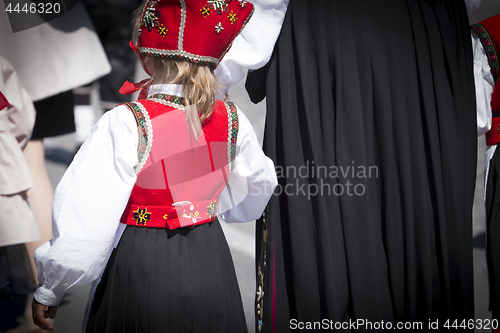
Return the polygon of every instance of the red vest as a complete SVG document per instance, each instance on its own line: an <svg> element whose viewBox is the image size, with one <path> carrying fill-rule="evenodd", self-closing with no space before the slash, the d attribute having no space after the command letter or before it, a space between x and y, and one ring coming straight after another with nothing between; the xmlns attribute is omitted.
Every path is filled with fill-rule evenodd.
<svg viewBox="0 0 500 333"><path fill-rule="evenodd" d="M472 25L472 27L478 34L485 50L491 70L491 72L495 82L495 87L492 94L491 103L492 111L500 112L500 85L496 85L500 71L499 53L500 49L500 15L496 15L482 21L478 24ZM486 143L489 145L500 143L500 117L494 117L492 120L492 128L486 135Z"/></svg>
<svg viewBox="0 0 500 333"><path fill-rule="evenodd" d="M238 125L236 108L232 103L216 102L213 114L202 126L203 132L196 141L188 129L182 98L163 94L156 94L148 99L126 104L135 115L141 134L139 149L139 164L136 170L137 180L120 222L133 225L174 229L180 227L191 226L212 221L216 218L217 204L219 196L227 184L232 163L235 157Z"/></svg>

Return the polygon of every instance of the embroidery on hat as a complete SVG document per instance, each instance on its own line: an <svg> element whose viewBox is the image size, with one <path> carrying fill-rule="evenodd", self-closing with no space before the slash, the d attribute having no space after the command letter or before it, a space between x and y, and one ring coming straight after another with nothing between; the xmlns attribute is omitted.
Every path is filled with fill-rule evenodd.
<svg viewBox="0 0 500 333"><path fill-rule="evenodd" d="M220 22L216 24L215 27L215 32L218 34L223 31L224 28L223 27L221 22Z"/></svg>
<svg viewBox="0 0 500 333"><path fill-rule="evenodd" d="M143 47L139 48L140 53L146 56L156 56L174 58L179 58L187 60L194 63L210 65L214 68L219 64L219 60L215 58L207 56L201 56L190 53L184 51L174 50L167 50L151 48Z"/></svg>
<svg viewBox="0 0 500 333"><path fill-rule="evenodd" d="M141 224L145 226L147 221L151 221L150 217L152 213L148 212L147 211L147 207L146 207L143 209L138 208L138 210L133 212L134 214L133 220L136 220L136 225L137 225Z"/></svg>
<svg viewBox="0 0 500 333"><path fill-rule="evenodd" d="M222 14L222 11L228 12L228 2L227 4L225 0L207 0L208 3L213 5L213 9L216 10L217 14L220 15ZM230 0L229 3L231 2Z"/></svg>
<svg viewBox="0 0 500 333"><path fill-rule="evenodd" d="M168 29L161 24L158 28L159 32L162 37L165 37L168 31Z"/></svg>
<svg viewBox="0 0 500 333"><path fill-rule="evenodd" d="M204 5L202 9L200 9L201 15L205 18L209 16L210 16L211 11L210 10L209 6L205 5Z"/></svg>
<svg viewBox="0 0 500 333"><path fill-rule="evenodd" d="M238 20L238 18L237 18L235 13L232 10L231 13L229 13L228 17L231 24L232 24Z"/></svg>
<svg viewBox="0 0 500 333"><path fill-rule="evenodd" d="M159 25L158 21L158 17L159 17L161 13L155 9L156 1L154 0L149 2L145 9L143 20L144 25L147 27L148 31L151 31L154 27Z"/></svg>
<svg viewBox="0 0 500 333"><path fill-rule="evenodd" d="M211 220L214 219L216 210L216 207L217 201L213 201L215 202L211 202L209 206L207 206L207 215L209 215L209 219Z"/></svg>
<svg viewBox="0 0 500 333"><path fill-rule="evenodd" d="M237 0L240 2L240 6L243 8L245 8L247 3L247 1L245 0Z"/></svg>
<svg viewBox="0 0 500 333"><path fill-rule="evenodd" d="M139 52L142 56L151 56L186 60L193 63L210 66L214 70L230 48L233 40L241 31L253 13L254 9L251 3L246 4L246 10L236 9L245 4L246 2L227 0L200 0L197 5L188 5L185 0L180 0L171 2L164 0L147 0L143 10L140 27L141 34L137 44ZM209 31L211 24L214 32L224 38L202 47L194 47L197 43L192 39L186 42L187 53L185 49L184 38L187 31L190 36L196 36L200 26L191 26L191 22L195 22L200 15L204 18L214 18L213 21L207 20ZM180 20L177 25L179 32L175 33L169 19L173 14L176 18L173 22ZM152 32L158 27L158 32L149 35L148 31ZM216 19L215 10L222 16ZM159 42L168 39L168 43ZM194 35L189 32L192 28Z"/></svg>

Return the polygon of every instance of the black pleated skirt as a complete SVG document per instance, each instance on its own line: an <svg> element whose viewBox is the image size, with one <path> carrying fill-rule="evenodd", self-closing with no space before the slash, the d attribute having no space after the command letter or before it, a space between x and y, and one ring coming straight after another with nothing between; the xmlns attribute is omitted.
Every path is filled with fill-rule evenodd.
<svg viewBox="0 0 500 333"><path fill-rule="evenodd" d="M230 252L219 222L214 222L201 225L194 228L181 228L173 230L127 226L117 248L113 251L95 295L88 319L88 332L133 332L140 333L173 332L247 332L241 298Z"/></svg>
<svg viewBox="0 0 500 333"><path fill-rule="evenodd" d="M290 0L284 22L270 62L265 68L248 74L247 89L256 100L266 95L267 109L264 150L277 166L279 187L269 203L267 218L257 223L257 234L260 259L257 266L259 290L264 290L264 297L257 296L258 323L263 332L285 332L290 330L290 319L317 323L324 319L340 322L362 319L374 322L423 322L425 331L429 321L474 319L472 236L472 209L476 171L476 117L470 32L464 2L455 0Z"/></svg>

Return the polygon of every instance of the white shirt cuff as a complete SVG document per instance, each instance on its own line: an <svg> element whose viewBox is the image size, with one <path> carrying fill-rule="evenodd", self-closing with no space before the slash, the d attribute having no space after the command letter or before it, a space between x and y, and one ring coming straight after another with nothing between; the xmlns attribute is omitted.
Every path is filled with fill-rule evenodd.
<svg viewBox="0 0 500 333"><path fill-rule="evenodd" d="M38 302L47 306L55 306L59 304L61 302L65 295L64 294L60 294L60 295L54 293L53 291L42 286L39 286L35 292L34 297Z"/></svg>

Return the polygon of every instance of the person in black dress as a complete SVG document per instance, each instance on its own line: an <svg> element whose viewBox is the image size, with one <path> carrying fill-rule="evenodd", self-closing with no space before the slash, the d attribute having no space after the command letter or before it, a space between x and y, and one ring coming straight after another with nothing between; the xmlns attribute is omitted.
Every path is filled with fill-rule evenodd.
<svg viewBox="0 0 500 333"><path fill-rule="evenodd" d="M271 59L265 67L249 74L245 85L254 103L266 97L267 115L263 149L276 165L279 185L268 206L266 214L257 224L257 287L256 312L259 332L284 332L298 326L298 322L326 322L322 329L336 329L329 320L340 323L358 319L374 323L383 321L395 326L397 322L421 322L425 331L429 323L438 320L440 325L474 318L472 235L472 212L476 166L476 122L471 42L465 3L454 0L382 0L324 1L290 0L284 22ZM369 330L370 325L359 325L358 330Z"/></svg>

